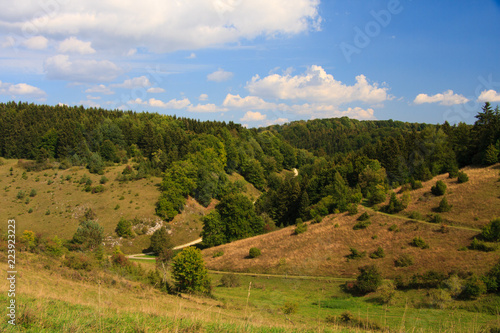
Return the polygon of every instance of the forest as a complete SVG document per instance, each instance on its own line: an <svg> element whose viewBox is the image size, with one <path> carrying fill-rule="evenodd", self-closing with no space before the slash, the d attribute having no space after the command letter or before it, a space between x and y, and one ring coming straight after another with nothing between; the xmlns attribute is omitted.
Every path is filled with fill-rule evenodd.
<svg viewBox="0 0 500 333"><path fill-rule="evenodd" d="M91 173L102 174L106 166L122 164L124 168L119 180L126 183L151 176L162 176L161 193L156 204L156 214L165 221L170 221L183 210L187 197L191 196L206 208L214 198L218 203L215 209L204 218L203 238L205 246L214 246L259 234L312 219L319 221L328 214L346 211L363 200L372 206L382 203L391 189L406 183L415 186L441 173L457 174L459 169L467 165L490 165L499 162L500 146L500 109L487 103L477 112L475 124L417 124L390 120L376 121L360 121L347 118L320 119L308 121L299 121L257 129L248 129L232 122L203 121L160 114L78 107L38 105L25 103L8 102L0 104L0 157L22 159L22 165L28 170L41 170L52 167L55 162L62 169L84 165ZM254 203L241 194L241 183L229 181L228 175L237 172L263 193ZM298 169L298 175L288 171Z"/></svg>

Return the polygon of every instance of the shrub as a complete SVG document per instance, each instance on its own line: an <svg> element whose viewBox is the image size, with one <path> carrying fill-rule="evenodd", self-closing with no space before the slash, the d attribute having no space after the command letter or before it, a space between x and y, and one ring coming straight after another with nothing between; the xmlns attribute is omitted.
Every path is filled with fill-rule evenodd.
<svg viewBox="0 0 500 333"><path fill-rule="evenodd" d="M423 217L421 213L417 211L413 211L409 213L409 218L412 219L419 220L423 220Z"/></svg>
<svg viewBox="0 0 500 333"><path fill-rule="evenodd" d="M108 182L108 178L104 176L103 175L100 179L100 184L106 184L104 183Z"/></svg>
<svg viewBox="0 0 500 333"><path fill-rule="evenodd" d="M249 257L251 258L255 258L261 255L261 250L259 248L253 247L249 250Z"/></svg>
<svg viewBox="0 0 500 333"><path fill-rule="evenodd" d="M35 197L37 195L37 191L34 189L33 188L30 192L29 196L31 197Z"/></svg>
<svg viewBox="0 0 500 333"><path fill-rule="evenodd" d="M458 172L458 180L457 178L458 183L464 183L468 181L469 180L468 175L464 172Z"/></svg>
<svg viewBox="0 0 500 333"><path fill-rule="evenodd" d="M77 270L82 270L89 271L92 269L93 265L93 261L83 253L71 253L66 256L65 265L70 268Z"/></svg>
<svg viewBox="0 0 500 333"><path fill-rule="evenodd" d="M368 220L364 220L366 221L359 221L353 226L353 230L365 229L366 228L370 225L371 225L371 222Z"/></svg>
<svg viewBox="0 0 500 333"><path fill-rule="evenodd" d="M496 218L484 227L483 227L481 235L484 239L488 241L492 241L496 242L500 241L500 218Z"/></svg>
<svg viewBox="0 0 500 333"><path fill-rule="evenodd" d="M474 238L468 248L471 250L474 250L486 252L491 252L496 250L496 247L491 245L489 245L482 241L480 241L475 238Z"/></svg>
<svg viewBox="0 0 500 333"><path fill-rule="evenodd" d="M387 206L383 207L383 211L390 214L394 214L399 212L403 210L407 207L408 203L409 202L403 202L403 200L399 200L394 192L392 192L391 195L389 203Z"/></svg>
<svg viewBox="0 0 500 333"><path fill-rule="evenodd" d="M431 193L435 195L436 196L440 196L445 194L447 187L445 183L442 181L440 180L436 182L436 183L431 189Z"/></svg>
<svg viewBox="0 0 500 333"><path fill-rule="evenodd" d="M365 221L369 219L370 217L368 213L366 212L365 212L359 216L357 220L360 221Z"/></svg>
<svg viewBox="0 0 500 333"><path fill-rule="evenodd" d="M103 227L98 224L98 223L91 220L87 220L80 223L80 225L77 230L73 236L73 243L81 245L85 249L93 249L97 247L97 246L101 244L104 236L104 231Z"/></svg>
<svg viewBox="0 0 500 333"><path fill-rule="evenodd" d="M214 252L212 256L213 258L220 257L224 255L224 252L222 251L216 251L218 252Z"/></svg>
<svg viewBox="0 0 500 333"><path fill-rule="evenodd" d="M298 223L300 224L297 224L295 229L294 232L295 235L298 235L307 231L307 224L303 223Z"/></svg>
<svg viewBox="0 0 500 333"><path fill-rule="evenodd" d="M95 194L96 193L100 193L104 191L105 189L106 188L102 185L99 185L91 188L91 193Z"/></svg>
<svg viewBox="0 0 500 333"><path fill-rule="evenodd" d="M379 246L375 251L370 254L370 258L375 259L383 258L385 257L385 253L382 247Z"/></svg>
<svg viewBox="0 0 500 333"><path fill-rule="evenodd" d="M473 275L467 279L464 285L462 293L460 295L461 298L468 299L475 299L486 292L487 290L485 283L478 277L475 275Z"/></svg>
<svg viewBox="0 0 500 333"><path fill-rule="evenodd" d="M354 203L352 203L348 205L348 214L350 215L354 215L358 213L358 205Z"/></svg>
<svg viewBox="0 0 500 333"><path fill-rule="evenodd" d="M416 247L423 249L425 249L429 248L429 245L419 236L418 236L414 238L413 239L410 243L411 246Z"/></svg>
<svg viewBox="0 0 500 333"><path fill-rule="evenodd" d="M25 192L21 190L17 193L16 198L20 200L24 199L25 195Z"/></svg>
<svg viewBox="0 0 500 333"><path fill-rule="evenodd" d="M433 214L432 216L431 214L430 222L437 223L442 223L443 221L443 219L441 215L439 214Z"/></svg>
<svg viewBox="0 0 500 333"><path fill-rule="evenodd" d="M311 223L315 224L320 223L322 222L323 218L322 216L318 214L319 215L316 215Z"/></svg>
<svg viewBox="0 0 500 333"><path fill-rule="evenodd" d="M451 210L452 206L452 205L449 204L445 196L441 201L439 205L436 209L436 211L441 212L449 212Z"/></svg>
<svg viewBox="0 0 500 333"><path fill-rule="evenodd" d="M220 286L224 287L229 288L239 287L241 284L239 276L235 274L224 274L220 280Z"/></svg>
<svg viewBox="0 0 500 333"><path fill-rule="evenodd" d="M413 265L414 261L413 257L411 255L407 254L403 254L396 258L394 262L394 263L396 267L407 267Z"/></svg>
<svg viewBox="0 0 500 333"><path fill-rule="evenodd" d="M358 276L356 280L356 288L358 292L362 294L366 294L370 292L376 291L378 287L382 284L382 277L380 272L376 266L372 265L367 266L359 267L360 274Z"/></svg>
<svg viewBox="0 0 500 333"><path fill-rule="evenodd" d="M422 188L423 186L422 182L418 180L413 180L411 183L411 188L414 190Z"/></svg>
<svg viewBox="0 0 500 333"><path fill-rule="evenodd" d="M399 230L398 226L396 224L392 224L388 229L390 231L398 232Z"/></svg>
<svg viewBox="0 0 500 333"><path fill-rule="evenodd" d="M187 247L174 257L172 265L172 273L177 289L182 292L191 292L211 293L211 282L204 264L203 258L200 250L193 247Z"/></svg>
<svg viewBox="0 0 500 333"><path fill-rule="evenodd" d="M366 253L365 251L361 252L360 252L356 249L351 247L350 250L351 253L350 254L346 256L346 258L354 260L356 259L360 259L364 257L365 257Z"/></svg>
<svg viewBox="0 0 500 333"><path fill-rule="evenodd" d="M123 237L127 238L129 237L133 237L132 224L131 222L122 217L121 217L115 229L115 231L119 237Z"/></svg>
<svg viewBox="0 0 500 333"><path fill-rule="evenodd" d="M284 303L284 305L279 309L286 315L293 314L297 312L298 308L298 304L296 303L288 302L288 301Z"/></svg>

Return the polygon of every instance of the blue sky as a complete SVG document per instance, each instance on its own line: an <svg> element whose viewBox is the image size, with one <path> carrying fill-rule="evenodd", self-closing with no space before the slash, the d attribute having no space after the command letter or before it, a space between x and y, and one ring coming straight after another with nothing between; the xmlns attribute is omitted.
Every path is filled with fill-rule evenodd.
<svg viewBox="0 0 500 333"><path fill-rule="evenodd" d="M27 0L6 4L0 15L0 101L16 100L55 105L59 103L117 109L155 112L199 119L232 121L254 127L297 120L346 116L359 119L390 119L414 122L441 123L474 122L474 117L486 100L495 105L500 104L500 1L361 0L357 1L317 0L161 0L133 1L89 0L82 2L63 0Z"/></svg>

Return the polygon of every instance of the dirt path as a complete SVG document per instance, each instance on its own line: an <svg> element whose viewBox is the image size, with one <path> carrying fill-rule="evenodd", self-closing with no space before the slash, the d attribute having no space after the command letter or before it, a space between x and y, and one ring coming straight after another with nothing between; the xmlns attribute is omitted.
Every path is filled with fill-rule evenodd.
<svg viewBox="0 0 500 333"><path fill-rule="evenodd" d="M147 255L153 255L154 253L152 252L150 253L148 253L144 254L144 253L128 255L127 258L131 259L146 260L155 260L155 258L144 257ZM199 238L195 240L188 243L177 246L173 248L173 250L177 250L194 245L198 244L202 242L202 238Z"/></svg>

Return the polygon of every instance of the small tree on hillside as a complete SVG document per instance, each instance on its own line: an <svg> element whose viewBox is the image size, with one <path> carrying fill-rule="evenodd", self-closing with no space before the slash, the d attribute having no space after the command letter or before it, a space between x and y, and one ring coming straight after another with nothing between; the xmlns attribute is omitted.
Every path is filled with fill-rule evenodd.
<svg viewBox="0 0 500 333"><path fill-rule="evenodd" d="M172 268L172 273L175 283L177 289L182 292L199 292L207 294L211 292L211 282L201 254L200 250L193 247L187 247L173 259Z"/></svg>
<svg viewBox="0 0 500 333"><path fill-rule="evenodd" d="M375 265L369 265L367 266L359 267L360 274L356 280L356 288L361 294L365 294L376 291L378 287L382 284L382 277L380 272Z"/></svg>
<svg viewBox="0 0 500 333"><path fill-rule="evenodd" d="M133 237L134 234L132 228L132 223L124 218L122 216L115 229L115 231L119 237L123 237L127 238L129 237Z"/></svg>
<svg viewBox="0 0 500 333"><path fill-rule="evenodd" d="M171 238L165 226L162 226L162 227L154 232L150 239L150 249L156 254L160 254L163 250L165 248L173 248Z"/></svg>
<svg viewBox="0 0 500 333"><path fill-rule="evenodd" d="M500 241L500 218L496 218L484 227L481 234L484 239L488 241L493 241L497 242Z"/></svg>
<svg viewBox="0 0 500 333"><path fill-rule="evenodd" d="M445 194L447 187L445 183L442 181L440 180L436 182L435 187L434 185L431 189L432 194L437 195L435 196L440 196Z"/></svg>
<svg viewBox="0 0 500 333"><path fill-rule="evenodd" d="M451 210L452 206L452 205L449 204L446 197L444 197L441 201L439 205L436 209L436 211L441 212L449 212Z"/></svg>
<svg viewBox="0 0 500 333"><path fill-rule="evenodd" d="M88 249L92 250L102 243L104 235L104 231L103 227L96 222L91 220L87 220L80 223L80 225L75 233L73 237L73 243L80 244L83 249Z"/></svg>

